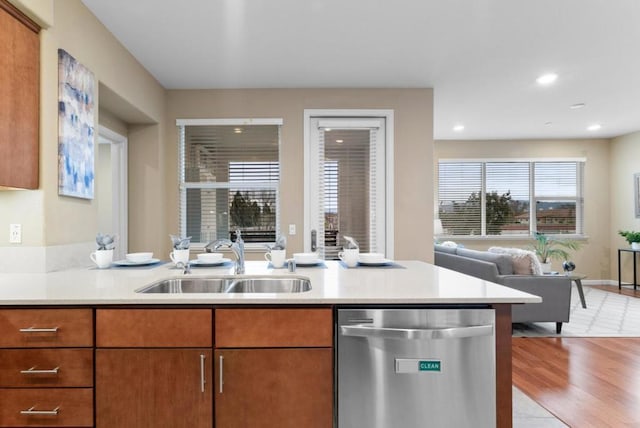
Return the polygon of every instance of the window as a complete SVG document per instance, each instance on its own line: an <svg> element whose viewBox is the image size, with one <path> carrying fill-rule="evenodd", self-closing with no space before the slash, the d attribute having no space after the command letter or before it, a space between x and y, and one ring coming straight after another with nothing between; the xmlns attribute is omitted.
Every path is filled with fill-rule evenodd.
<svg viewBox="0 0 640 428"><path fill-rule="evenodd" d="M559 235L583 235L583 192L582 188L584 161L569 160L547 161L526 160L522 161L452 161L444 160L439 162L438 204L440 218L446 235L458 236L498 236L529 235L535 232Z"/></svg>
<svg viewBox="0 0 640 428"><path fill-rule="evenodd" d="M194 243L204 243L223 238L235 240L235 230L240 229L246 244L274 242L279 232L279 198L278 193L280 170L279 157L280 119L265 119L248 121L212 120L177 120L180 136L180 232L182 236L191 236Z"/></svg>

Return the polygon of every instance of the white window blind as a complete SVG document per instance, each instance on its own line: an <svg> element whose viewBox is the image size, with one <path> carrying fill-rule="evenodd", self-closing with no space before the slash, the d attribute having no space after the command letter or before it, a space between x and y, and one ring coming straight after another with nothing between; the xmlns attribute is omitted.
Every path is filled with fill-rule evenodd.
<svg viewBox="0 0 640 428"><path fill-rule="evenodd" d="M438 193L439 216L446 234L455 236L528 235L536 231L548 234L583 234L583 191L582 187L584 161L534 161L519 160L515 161L440 161Z"/></svg>
<svg viewBox="0 0 640 428"><path fill-rule="evenodd" d="M222 238L235 239L235 228L243 231L243 239L248 243L274 242L279 232L278 217L279 196L278 190L280 171L279 162L280 125L249 125L245 123L236 125L231 124L221 125L195 124L179 125L181 162L180 181L181 206L180 210L181 236L192 236L192 242L203 243Z"/></svg>

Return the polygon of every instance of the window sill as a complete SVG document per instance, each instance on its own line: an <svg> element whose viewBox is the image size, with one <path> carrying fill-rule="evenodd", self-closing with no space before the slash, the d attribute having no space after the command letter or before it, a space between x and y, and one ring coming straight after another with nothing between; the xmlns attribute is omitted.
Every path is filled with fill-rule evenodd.
<svg viewBox="0 0 640 428"><path fill-rule="evenodd" d="M440 241L532 241L536 238L530 235L514 235L506 236L502 235L488 236L470 236L466 235L462 236L450 235L434 235L434 237ZM546 235L554 239L565 240L586 241L590 238L586 235Z"/></svg>

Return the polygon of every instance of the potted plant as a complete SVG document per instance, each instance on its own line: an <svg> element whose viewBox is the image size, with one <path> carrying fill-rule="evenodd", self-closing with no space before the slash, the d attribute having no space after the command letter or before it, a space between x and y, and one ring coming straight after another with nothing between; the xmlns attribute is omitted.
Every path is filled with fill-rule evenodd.
<svg viewBox="0 0 640 428"><path fill-rule="evenodd" d="M640 232L630 231L624 231L618 230L618 234L625 238L626 241L630 244L632 249L635 250L640 250Z"/></svg>
<svg viewBox="0 0 640 428"><path fill-rule="evenodd" d="M580 248L581 244L580 242L572 240L566 240L555 239L541 233L535 232L534 236L535 240L535 244L530 246L531 250L539 257L543 268L543 272L551 272L551 260L567 260L569 256L568 250L576 250Z"/></svg>

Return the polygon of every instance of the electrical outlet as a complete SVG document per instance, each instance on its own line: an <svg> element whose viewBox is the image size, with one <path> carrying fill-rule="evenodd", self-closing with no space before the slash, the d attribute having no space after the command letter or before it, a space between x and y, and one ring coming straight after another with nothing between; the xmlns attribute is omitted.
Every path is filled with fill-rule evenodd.
<svg viewBox="0 0 640 428"><path fill-rule="evenodd" d="M21 224L10 224L9 241L11 243L21 243Z"/></svg>
<svg viewBox="0 0 640 428"><path fill-rule="evenodd" d="M289 224L289 235L296 235L296 225L294 224Z"/></svg>

